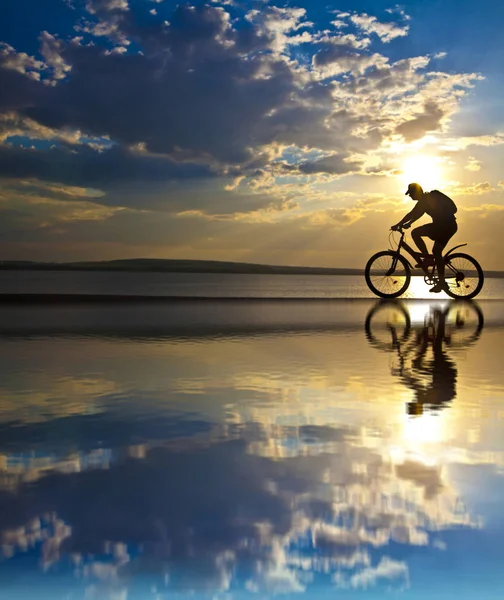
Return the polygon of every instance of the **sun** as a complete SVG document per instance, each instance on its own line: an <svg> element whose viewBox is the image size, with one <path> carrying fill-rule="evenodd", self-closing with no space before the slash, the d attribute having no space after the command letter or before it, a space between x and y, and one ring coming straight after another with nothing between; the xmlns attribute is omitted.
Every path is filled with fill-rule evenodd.
<svg viewBox="0 0 504 600"><path fill-rule="evenodd" d="M406 157L403 161L400 178L402 187L406 190L408 184L412 182L416 182L420 184L425 191L442 188L444 180L443 173L442 159L436 156L421 154L417 154Z"/></svg>

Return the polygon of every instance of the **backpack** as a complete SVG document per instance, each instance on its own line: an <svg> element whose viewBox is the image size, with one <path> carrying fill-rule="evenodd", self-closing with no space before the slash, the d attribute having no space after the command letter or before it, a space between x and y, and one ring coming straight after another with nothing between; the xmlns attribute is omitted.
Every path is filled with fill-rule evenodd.
<svg viewBox="0 0 504 600"><path fill-rule="evenodd" d="M435 200L437 209L438 209L440 215L449 216L453 215L458 211L457 207L452 199L443 193L437 190L433 190L429 193Z"/></svg>

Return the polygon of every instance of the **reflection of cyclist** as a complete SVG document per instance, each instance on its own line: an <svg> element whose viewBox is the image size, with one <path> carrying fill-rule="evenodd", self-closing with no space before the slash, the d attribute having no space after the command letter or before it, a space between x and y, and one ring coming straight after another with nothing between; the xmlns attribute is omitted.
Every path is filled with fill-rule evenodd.
<svg viewBox="0 0 504 600"><path fill-rule="evenodd" d="M365 323L366 337L372 346L382 351L395 355L391 373L399 378L403 384L415 392L414 401L408 403L408 413L413 414L421 414L425 405L431 408L441 408L456 397L457 366L449 352L450 348L467 348L478 340L484 325L484 317L479 307L471 302L451 303L443 311L438 307L431 307L422 324L412 326L407 304L395 301L378 301L368 312Z"/></svg>
<svg viewBox="0 0 504 600"><path fill-rule="evenodd" d="M409 411L414 413L421 412L424 405L428 405L433 408L440 407L449 402L456 396L456 387L457 371L455 363L449 358L444 348L444 344L451 342L445 332L445 324L446 318L442 311L436 309L433 314L433 328L425 327L418 332L416 340L417 350L415 357L412 361L412 374L403 373L401 379L415 391L415 401L408 406ZM421 375L427 375L430 379L430 383L426 386L421 385L420 380ZM430 343L432 350L432 359L425 363L425 359Z"/></svg>
<svg viewBox="0 0 504 600"><path fill-rule="evenodd" d="M428 237L434 241L433 252L439 278L438 283L429 291L437 293L447 289L444 273L445 269L442 252L449 240L457 232L457 224L455 216L457 209L456 205L449 197L438 191L424 192L421 186L417 183L410 183L405 195L410 195L413 200L417 201L416 206L397 223L391 228L395 230L405 225L407 226L417 220L425 214L431 216L433 222L419 227L412 231L412 237L423 256L423 261L429 260L429 254L423 237ZM422 260L417 266L422 266Z"/></svg>

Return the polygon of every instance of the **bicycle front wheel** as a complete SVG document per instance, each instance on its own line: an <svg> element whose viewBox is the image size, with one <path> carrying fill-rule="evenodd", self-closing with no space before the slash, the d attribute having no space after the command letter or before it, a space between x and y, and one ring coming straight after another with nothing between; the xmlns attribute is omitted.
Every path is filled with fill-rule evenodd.
<svg viewBox="0 0 504 600"><path fill-rule="evenodd" d="M470 299L475 297L482 289L484 282L484 276L482 268L476 260L469 255L462 253L455 253L449 255L445 260L445 278L447 285L447 294L453 298L459 298Z"/></svg>
<svg viewBox="0 0 504 600"><path fill-rule="evenodd" d="M366 336L371 345L386 352L390 352L396 350L409 337L411 325L410 317L408 311L400 301L394 300L378 300L368 313L365 322L365 330Z"/></svg>
<svg viewBox="0 0 504 600"><path fill-rule="evenodd" d="M410 283L411 278L411 274L409 265L405 258L392 251L382 251L372 256L367 263L365 270L365 279L368 286L373 293L382 298L396 298L402 295L407 289Z"/></svg>

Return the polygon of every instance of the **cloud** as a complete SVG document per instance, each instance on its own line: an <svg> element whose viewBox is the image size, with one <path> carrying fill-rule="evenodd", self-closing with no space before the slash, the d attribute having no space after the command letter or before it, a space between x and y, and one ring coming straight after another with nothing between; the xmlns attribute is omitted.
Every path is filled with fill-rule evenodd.
<svg viewBox="0 0 504 600"><path fill-rule="evenodd" d="M364 13L362 14L353 14L349 19L355 26L362 30L367 34L374 34L378 36L382 42L387 43L398 37L403 37L407 35L409 31L409 26L407 25L400 26L395 23L380 22L376 17Z"/></svg>
<svg viewBox="0 0 504 600"><path fill-rule="evenodd" d="M153 156L141 151L114 146L106 150L98 149L84 145L76 148L65 146L53 147L46 150L29 149L0 144L0 177L31 178L71 185L91 187L107 187L131 181L140 182L164 182L174 179L184 179L213 178L215 174L210 167L189 162L176 162L168 157L160 155Z"/></svg>
<svg viewBox="0 0 504 600"><path fill-rule="evenodd" d="M358 170L361 163L360 161L356 161L348 160L348 157L337 155L331 155L315 161L301 163L298 168L300 173L308 174L325 173L336 175L346 174Z"/></svg>
<svg viewBox="0 0 504 600"><path fill-rule="evenodd" d="M424 104L423 113L417 113L414 118L403 123L396 127L396 132L404 137L408 143L421 138L427 133L439 129L441 120L445 115L445 111L434 101L429 101Z"/></svg>
<svg viewBox="0 0 504 600"><path fill-rule="evenodd" d="M388 94L397 94L401 89L401 73L409 73L411 87L429 83L417 70L423 65L413 58L389 66L387 57L366 51L370 39L355 34L314 36L316 44L311 69L278 52L288 50L289 45L303 41L297 33L301 27L314 28L305 19L305 10L271 7L249 13L243 27L235 27L226 11L220 7L182 5L174 10L168 25L158 22L148 26L138 23L124 1L90 2L87 9L104 20L114 17L113 30L87 30L94 35L125 39L113 50L72 40L65 42L46 32L41 36L42 49L56 85L27 86L24 78L8 82L12 99L8 104L22 124L27 119L53 131L78 130L91 137L107 137L119 145L144 144L149 153L170 155L174 160L181 153L195 161L245 166L253 162L267 149L283 144L335 150L340 146L347 151L356 145L366 150L378 147L383 135L379 130L390 130L396 117L389 114ZM381 93L366 108L360 106L366 79ZM347 72L353 75L343 83L327 85L323 79ZM403 130L411 136L423 123L404 124ZM428 104L425 119L436 120L437 112ZM142 53L124 50L131 42L142 49ZM362 82L354 80L368 70L369 74ZM446 95L450 94L450 86L446 82Z"/></svg>
<svg viewBox="0 0 504 600"><path fill-rule="evenodd" d="M40 80L40 73L45 67L44 62L36 59L33 57L23 52L16 52L15 49L6 43L0 42L0 64L3 69L12 70L18 73L25 75L34 80Z"/></svg>
<svg viewBox="0 0 504 600"><path fill-rule="evenodd" d="M468 185L460 185L453 187L453 193L460 195L480 195L488 193L494 190L489 182L481 182L476 184Z"/></svg>
<svg viewBox="0 0 504 600"><path fill-rule="evenodd" d="M89 13L94 14L108 13L110 12L119 11L120 12L129 10L129 6L127 0L86 0L86 8Z"/></svg>
<svg viewBox="0 0 504 600"><path fill-rule="evenodd" d="M248 12L245 18L250 22L256 25L257 29L270 40L269 44L271 48L278 52L282 52L288 45L306 42L310 42L312 38L308 32L304 32L302 36L296 35L287 35L293 33L304 27L311 27L313 23L305 21L306 11L304 8L283 8L271 5L265 7L260 10L255 9Z"/></svg>
<svg viewBox="0 0 504 600"><path fill-rule="evenodd" d="M504 144L504 134L500 133L489 135L463 136L455 138L449 137L441 141L440 148L447 150L464 150L471 146L485 146L489 147Z"/></svg>
<svg viewBox="0 0 504 600"><path fill-rule="evenodd" d="M467 170L475 172L481 170L481 163L474 157L469 157L468 162L465 166L464 168Z"/></svg>
<svg viewBox="0 0 504 600"><path fill-rule="evenodd" d="M229 9L229 4L167 7L162 16L149 16L147 4L143 13L125 0L87 0L85 12L74 11L81 36L71 38L54 31L39 34L39 55L31 56L4 44L0 50L0 157L0 177L11 182L14 178L69 188L96 189L103 193L97 205L138 210L158 210L195 227L223 227L226 219L254 224L284 220L311 230L316 221L332 226L360 221L364 210L333 205L334 212L323 212L317 202L326 201L321 186L348 175L364 174L369 156L382 158L398 135L411 142L429 131L438 131L454 116L461 98L479 77L475 74L444 73L430 69L431 55L394 60L375 48L407 33L406 15L397 7L392 11L404 20L403 24L381 22L369 15L335 13L338 23L329 31L308 21L305 9L265 5L245 13L238 4ZM27 202L21 201L22 217L9 205L9 221L26 225ZM100 222L100 237L113 222L134 217L117 213ZM311 201L314 218L295 221ZM75 235L94 238L88 227ZM58 201L77 199L67 194ZM45 188L45 198L55 193Z"/></svg>
<svg viewBox="0 0 504 600"><path fill-rule="evenodd" d="M70 65L66 64L62 56L62 52L63 46L62 42L46 31L43 31L40 36L41 47L40 51L45 60L47 65L52 69L54 80L64 79L65 77L71 69Z"/></svg>

